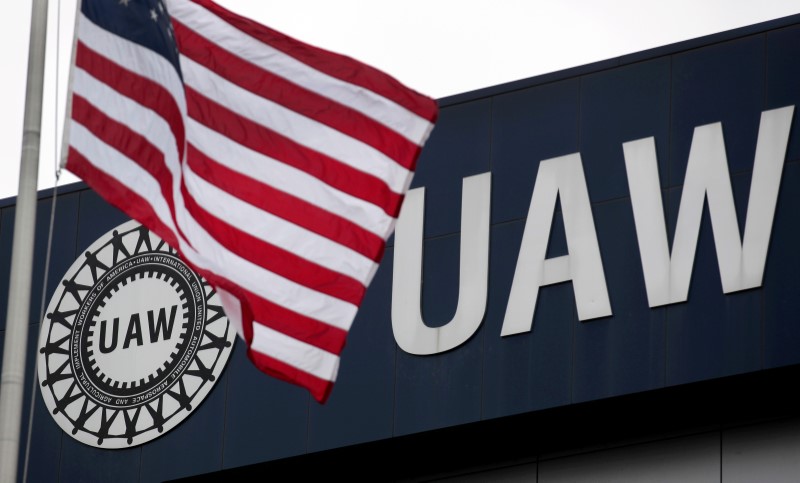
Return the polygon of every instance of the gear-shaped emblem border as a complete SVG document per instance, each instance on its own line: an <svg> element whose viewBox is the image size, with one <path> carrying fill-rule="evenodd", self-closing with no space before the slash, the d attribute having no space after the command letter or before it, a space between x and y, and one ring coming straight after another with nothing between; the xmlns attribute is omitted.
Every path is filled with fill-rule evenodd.
<svg viewBox="0 0 800 483"><path fill-rule="evenodd" d="M70 267L51 298L39 337L38 376L42 396L54 419L65 432L87 445L109 449L130 448L150 441L177 426L202 402L222 372L231 353L236 334L224 313L215 290L178 258L175 250L136 221L129 221L108 232L92 244ZM155 372L133 384L125 385L111 380L97 367L90 341L96 326L95 317L102 306L119 292L119 287L150 277L165 280L164 286L175 290L182 303L178 320L180 333L174 349Z"/></svg>

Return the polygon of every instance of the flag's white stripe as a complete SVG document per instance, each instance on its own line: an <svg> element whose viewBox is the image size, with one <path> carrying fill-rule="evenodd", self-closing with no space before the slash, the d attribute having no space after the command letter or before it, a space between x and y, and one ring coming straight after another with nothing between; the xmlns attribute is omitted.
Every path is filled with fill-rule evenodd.
<svg viewBox="0 0 800 483"><path fill-rule="evenodd" d="M172 168L173 176L179 175L176 168L180 165L177 145L168 122L152 110L143 106L131 99L121 95L106 84L98 80L85 70L75 67L73 75L73 92L84 98L111 118L119 122L145 138L152 144L161 151L165 158L165 162Z"/></svg>
<svg viewBox="0 0 800 483"><path fill-rule="evenodd" d="M299 144L323 154L351 167L374 176L388 185L391 190L397 193L403 193L411 173L392 159L371 146L270 100L257 95L234 84L210 70L188 58L181 56L181 65L186 85L239 115L290 139Z"/></svg>
<svg viewBox="0 0 800 483"><path fill-rule="evenodd" d="M178 224L191 245L181 246L182 252L187 259L196 266L214 273L262 298L300 314L327 324L346 330L351 324L357 309L355 305L316 291L278 275L231 252L217 241L184 210L177 210Z"/></svg>
<svg viewBox="0 0 800 483"><path fill-rule="evenodd" d="M235 329L240 338L245 339L244 334L240 299L229 292L217 286L216 289L225 314L231 324Z"/></svg>
<svg viewBox="0 0 800 483"><path fill-rule="evenodd" d="M147 48L111 33L101 28L80 13L76 30L79 39L96 52L125 68L163 86L174 98L183 116L186 117L186 103L182 80L173 65L162 56Z"/></svg>
<svg viewBox="0 0 800 483"><path fill-rule="evenodd" d="M175 209L182 209L184 203L180 190L181 174L181 165L175 139L168 123L156 112L139 104L133 100L121 95L102 82L92 77L88 72L75 68L74 73L73 91L77 94L82 96L107 115L123 124L129 129L144 137L164 155L164 162L172 177L172 193L165 196L172 196ZM143 168L137 165L138 170L146 172ZM174 226L174 220L171 219L169 226ZM148 173L148 177L156 181ZM173 228L173 233L178 236ZM174 247L179 249L184 247Z"/></svg>
<svg viewBox="0 0 800 483"><path fill-rule="evenodd" d="M163 197L159 184L151 175L132 160L98 138L81 124L73 121L70 133L70 145L80 152L97 169L105 173L108 177L116 180L143 198L151 207L162 223L174 233L176 233L175 226L171 217L169 206Z"/></svg>
<svg viewBox="0 0 800 483"><path fill-rule="evenodd" d="M160 55L149 49L104 30L80 13L76 31L79 39L96 52L114 62L158 84L170 93L175 102L185 123L187 110L183 82L173 65ZM123 96L109 87L104 88L105 97L93 97L92 103L112 117L148 139L153 144L164 154L164 161L172 175L174 207L183 206L183 201L179 190L181 175L176 142L182 143L186 140L172 137L169 124L155 112ZM168 224L175 235L179 235L174 228L175 220L170 220ZM106 172L111 174L115 171L109 167ZM115 110L115 106L122 108L125 112ZM81 95L88 98L88 92L84 91ZM97 81L95 87L99 89L101 82ZM137 165L138 169L146 173L142 168ZM154 135L154 131L164 135ZM96 158L90 158L95 164Z"/></svg>
<svg viewBox="0 0 800 483"><path fill-rule="evenodd" d="M283 249L316 264L363 282L373 270L374 262L360 254L319 235L255 207L233 196L202 179L186 167L184 181L190 194L196 202L217 218L254 237Z"/></svg>
<svg viewBox="0 0 800 483"><path fill-rule="evenodd" d="M217 242L183 210L179 209L182 205L175 206L181 228L191 244L187 244L176 230L170 215L168 206L162 195L157 181L137 164L100 140L80 124L73 123L71 144L88 158L94 166L138 194L150 204L161 221L178 237L181 251L190 263L219 275L265 299L309 317L339 328L349 327L355 315L356 307L351 304L315 291L279 276L233 254Z"/></svg>
<svg viewBox="0 0 800 483"><path fill-rule="evenodd" d="M253 338L250 348L253 350L279 360L285 363L324 380L335 382L340 360L338 356L274 330L254 321L253 326Z"/></svg>
<svg viewBox="0 0 800 483"><path fill-rule="evenodd" d="M237 56L265 70L273 73L307 89L354 109L395 131L419 146L424 143L433 126L430 122L391 100L359 86L353 85L325 74L238 30L203 7L186 0L167 0L168 10L173 17L200 35Z"/></svg>
<svg viewBox="0 0 800 483"><path fill-rule="evenodd" d="M217 132L191 119L187 120L187 135L189 142L206 155L236 172L279 190L290 194L317 207L339 216L382 238L391 230L394 220L378 206L338 190L303 171L264 155L231 141Z"/></svg>
<svg viewBox="0 0 800 483"><path fill-rule="evenodd" d="M158 182L136 163L106 144L81 125L73 122L70 144L83 154L98 169L124 185L147 201L161 221L179 238L179 249L189 262L223 277L265 299L308 317L345 330L352 323L357 307L349 303L313 290L284 278L233 254L215 240L181 208L182 197L176 196L176 213L181 227L191 246L180 238L171 217L168 205L162 195Z"/></svg>

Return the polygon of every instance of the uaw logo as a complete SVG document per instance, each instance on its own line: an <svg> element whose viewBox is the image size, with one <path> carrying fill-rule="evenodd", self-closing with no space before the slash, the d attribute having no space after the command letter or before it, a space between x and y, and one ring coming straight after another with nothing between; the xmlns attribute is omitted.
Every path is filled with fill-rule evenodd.
<svg viewBox="0 0 800 483"><path fill-rule="evenodd" d="M216 293L208 283L181 261L174 249L137 222L132 221L119 226L96 241L70 267L50 301L39 340L38 375L44 401L62 430L85 444L103 448L126 448L147 442L172 429L196 409L209 392L226 365L235 337L235 331L224 314Z"/></svg>

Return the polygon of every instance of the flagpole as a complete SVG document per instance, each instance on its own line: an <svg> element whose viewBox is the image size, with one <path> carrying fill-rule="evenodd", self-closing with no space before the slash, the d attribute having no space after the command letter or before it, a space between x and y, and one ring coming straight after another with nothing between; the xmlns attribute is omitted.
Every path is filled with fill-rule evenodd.
<svg viewBox="0 0 800 483"><path fill-rule="evenodd" d="M32 0L32 8L21 160L12 249L12 256L0 392L0 483L15 483L19 456L21 419L24 389L25 363L29 325L29 313L37 196L37 186L41 124L48 0Z"/></svg>

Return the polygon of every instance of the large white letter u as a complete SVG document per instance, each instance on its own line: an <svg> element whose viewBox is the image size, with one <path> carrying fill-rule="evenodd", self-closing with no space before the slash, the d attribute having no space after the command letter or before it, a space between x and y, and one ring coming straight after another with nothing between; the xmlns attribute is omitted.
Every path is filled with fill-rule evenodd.
<svg viewBox="0 0 800 483"><path fill-rule="evenodd" d="M485 173L463 179L461 226L459 290L456 312L452 320L442 327L430 327L424 323L421 312L421 299L425 192L423 187L407 192L395 231L395 242L392 299L392 326L395 339L400 348L409 353L417 355L428 355L450 350L466 342L475 332L482 322L486 309L488 278L491 174Z"/></svg>

